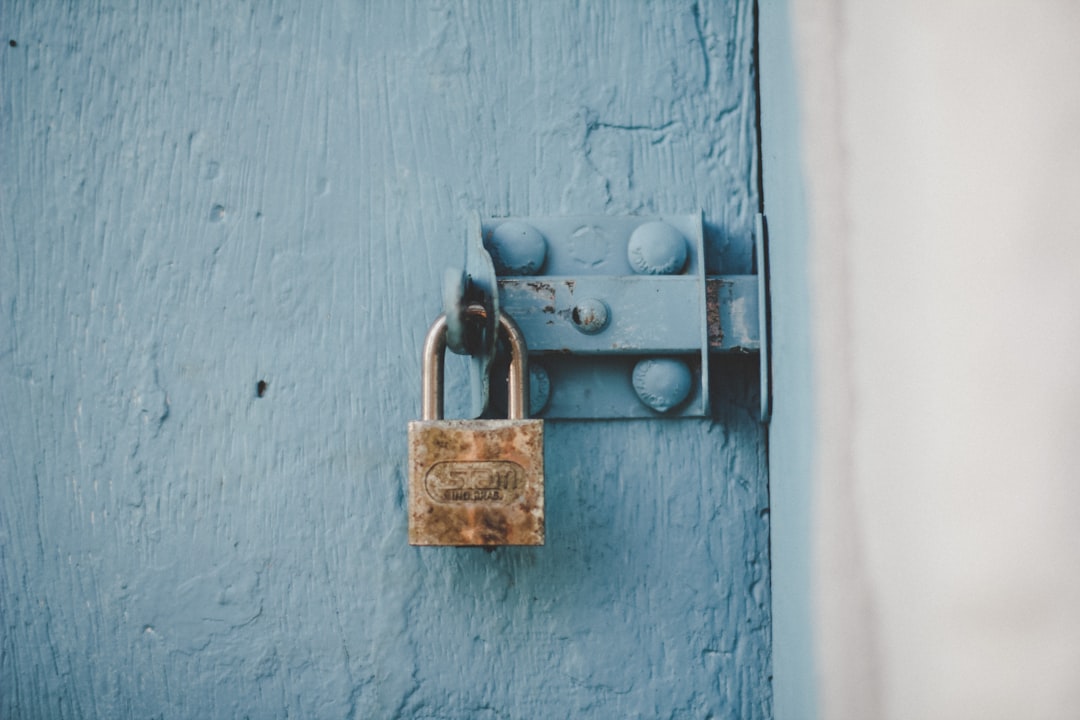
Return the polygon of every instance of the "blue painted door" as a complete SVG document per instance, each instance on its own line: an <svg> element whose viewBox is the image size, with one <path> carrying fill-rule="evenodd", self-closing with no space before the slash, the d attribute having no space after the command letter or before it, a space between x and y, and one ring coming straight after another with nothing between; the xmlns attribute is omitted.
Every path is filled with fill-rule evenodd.
<svg viewBox="0 0 1080 720"><path fill-rule="evenodd" d="M405 424L419 413L419 344L440 303L441 269L460 260L467 215L686 213L704 209L711 272L749 273L757 186L751 2L290 2L73 3L41 0L0 7L0 158L0 716L7 718L158 717L552 718L767 717L771 714L768 513L763 431L756 421L755 362L729 359L717 367L713 420L548 423L547 432L547 547L496 550L420 549L406 545Z"/></svg>

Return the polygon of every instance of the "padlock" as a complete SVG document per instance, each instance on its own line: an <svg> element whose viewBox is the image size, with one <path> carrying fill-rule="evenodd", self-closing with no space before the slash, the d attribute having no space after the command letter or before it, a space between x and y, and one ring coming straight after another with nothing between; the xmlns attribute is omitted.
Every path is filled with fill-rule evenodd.
<svg viewBox="0 0 1080 720"><path fill-rule="evenodd" d="M423 349L422 420L409 422L409 544L414 545L463 546L539 545L545 544L543 420L526 419L529 398L527 346L522 332L510 317L500 312L498 327L511 349L507 419L444 420L442 388L447 325L445 315L439 317L428 332ZM480 305L468 306L467 314L483 317L485 310Z"/></svg>

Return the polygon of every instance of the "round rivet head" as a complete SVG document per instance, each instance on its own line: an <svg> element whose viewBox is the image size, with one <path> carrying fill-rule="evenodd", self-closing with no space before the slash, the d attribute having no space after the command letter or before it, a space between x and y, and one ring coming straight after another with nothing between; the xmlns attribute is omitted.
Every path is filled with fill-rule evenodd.
<svg viewBox="0 0 1080 720"><path fill-rule="evenodd" d="M633 387L643 403L654 410L664 413L681 404L689 396L692 384L692 372L685 362L672 358L646 359L637 363L632 374Z"/></svg>
<svg viewBox="0 0 1080 720"><path fill-rule="evenodd" d="M510 220L501 224L492 231L489 240L488 247L498 275L534 275L539 273L545 262L547 246L546 241L542 234L533 227L523 222Z"/></svg>
<svg viewBox="0 0 1080 720"><path fill-rule="evenodd" d="M536 362L531 360L529 365L530 385L530 415L534 416L542 412L548 403L550 396L550 378L545 368Z"/></svg>
<svg viewBox="0 0 1080 720"><path fill-rule="evenodd" d="M640 274L676 274L681 272L686 263L688 251L686 238L676 229L667 223L660 221L644 223L633 231L630 238L627 251L630 264L634 271Z"/></svg>
<svg viewBox="0 0 1080 720"><path fill-rule="evenodd" d="M576 329L585 334L596 334L605 329L609 323L610 313L608 306L601 300L594 298L586 298L576 303L571 312L571 319Z"/></svg>

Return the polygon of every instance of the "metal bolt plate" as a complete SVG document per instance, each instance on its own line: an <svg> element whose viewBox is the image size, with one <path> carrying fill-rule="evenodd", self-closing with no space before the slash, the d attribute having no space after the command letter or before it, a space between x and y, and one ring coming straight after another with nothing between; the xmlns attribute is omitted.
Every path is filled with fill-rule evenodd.
<svg viewBox="0 0 1080 720"><path fill-rule="evenodd" d="M707 303L701 214L658 217L634 216L540 217L491 219L481 223L485 247L496 257L512 256L517 250L501 246L520 237L543 238L543 262L527 275L496 264L500 307L517 321L528 341L530 356L546 368L550 381L549 401L537 414L545 418L699 417L709 415L708 367L710 312L714 307ZM633 385L634 367L651 360L671 361L685 367L690 375L690 388L659 388L658 396L680 398L676 403L645 401Z"/></svg>

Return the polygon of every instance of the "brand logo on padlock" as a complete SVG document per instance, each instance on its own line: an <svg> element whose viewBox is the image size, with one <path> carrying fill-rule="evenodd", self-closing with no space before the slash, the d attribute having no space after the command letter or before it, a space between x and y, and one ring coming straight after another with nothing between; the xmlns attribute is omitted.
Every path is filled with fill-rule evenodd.
<svg viewBox="0 0 1080 720"><path fill-rule="evenodd" d="M469 502L482 501L508 503L519 499L524 483L525 470L518 464L502 460L490 461L465 461L436 463L428 471L425 478L425 486L429 497L436 503Z"/></svg>
<svg viewBox="0 0 1080 720"><path fill-rule="evenodd" d="M409 544L417 545L482 546L513 545L544 545L544 501L543 421L525 419L528 397L527 347L521 331L508 315L499 314L499 331L511 347L507 420L443 420L442 386L447 324L445 316L439 317L428 332L423 351L422 420L409 423ZM467 313L483 315L484 309L479 306L469 306Z"/></svg>

